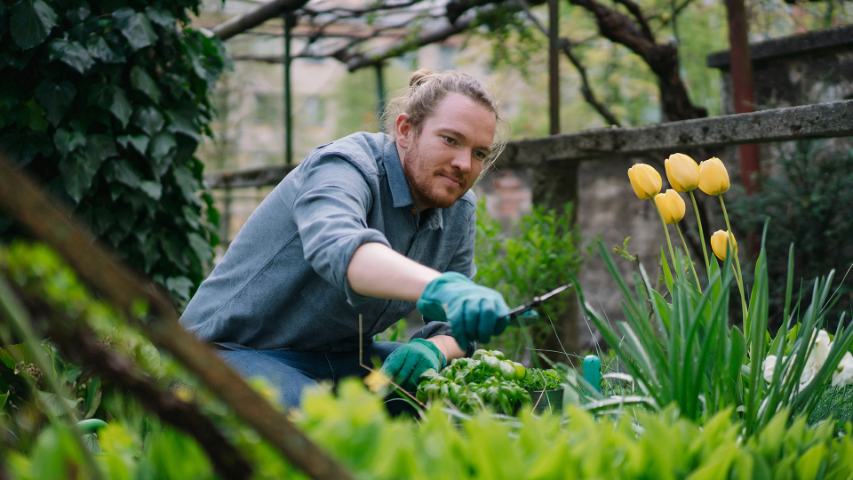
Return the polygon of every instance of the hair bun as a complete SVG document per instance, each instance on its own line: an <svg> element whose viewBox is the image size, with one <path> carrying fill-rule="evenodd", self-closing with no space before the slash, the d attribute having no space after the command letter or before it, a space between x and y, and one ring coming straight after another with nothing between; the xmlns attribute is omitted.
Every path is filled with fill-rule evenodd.
<svg viewBox="0 0 853 480"><path fill-rule="evenodd" d="M428 69L419 69L412 74L409 81L409 87L414 88L419 86L425 82L429 77L433 75L432 71Z"/></svg>

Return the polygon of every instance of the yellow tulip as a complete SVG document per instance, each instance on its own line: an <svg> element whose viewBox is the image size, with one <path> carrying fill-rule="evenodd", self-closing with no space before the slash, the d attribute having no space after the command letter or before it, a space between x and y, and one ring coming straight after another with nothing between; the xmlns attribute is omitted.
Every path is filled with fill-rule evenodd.
<svg viewBox="0 0 853 480"><path fill-rule="evenodd" d="M679 194L679 193L672 189L667 189L665 193L660 193L654 196L654 201L666 225L676 223L682 220L685 214L686 206L684 201Z"/></svg>
<svg viewBox="0 0 853 480"><path fill-rule="evenodd" d="M730 187L729 177L726 168L720 159L715 156L699 164L699 179L698 188L707 195L716 196L725 193Z"/></svg>
<svg viewBox="0 0 853 480"><path fill-rule="evenodd" d="M676 153L669 156L665 161L665 171L669 182L675 191L680 192L688 192L696 189L699 183L699 166L695 160L686 154Z"/></svg>
<svg viewBox="0 0 853 480"><path fill-rule="evenodd" d="M640 199L651 199L660 192L662 185L662 180L660 175L654 168L647 164L640 163L634 165L628 169L628 174L631 185L636 195Z"/></svg>
<svg viewBox="0 0 853 480"><path fill-rule="evenodd" d="M733 234L722 230L717 230L711 237L710 241L713 252L720 260L726 260L729 238L731 238L732 244L732 249L736 254L737 250L737 243Z"/></svg>

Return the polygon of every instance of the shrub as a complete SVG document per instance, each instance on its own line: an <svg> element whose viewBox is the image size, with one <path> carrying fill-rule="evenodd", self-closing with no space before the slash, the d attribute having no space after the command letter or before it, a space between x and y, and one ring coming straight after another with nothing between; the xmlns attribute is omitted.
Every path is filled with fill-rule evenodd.
<svg viewBox="0 0 853 480"><path fill-rule="evenodd" d="M200 195L203 164L193 155L203 134L208 134L212 112L207 93L225 65L220 42L188 27L190 13L199 7L199 0L137 2L20 0L0 4L0 148L68 205L104 243L108 244L128 263L168 289L178 302L187 300L204 275L217 239L211 226L217 219L210 195ZM0 232L6 238L16 235L7 219L0 218Z"/></svg>

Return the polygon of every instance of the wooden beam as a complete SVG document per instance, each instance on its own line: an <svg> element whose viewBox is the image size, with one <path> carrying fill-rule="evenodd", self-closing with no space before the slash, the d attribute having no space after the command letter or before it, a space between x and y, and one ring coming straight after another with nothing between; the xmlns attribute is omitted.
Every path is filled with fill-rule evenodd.
<svg viewBox="0 0 853 480"><path fill-rule="evenodd" d="M598 129L577 133L510 142L498 160L499 165L534 167L549 161L561 161L615 158L636 154L675 151L700 147L712 147L750 143L766 143L808 138L853 136L853 99L812 105L771 109L750 113L738 114L665 123L647 127Z"/></svg>
<svg viewBox="0 0 853 480"><path fill-rule="evenodd" d="M245 14L230 19L214 27L211 31L219 38L224 41L238 34L251 29L265 22L270 19L278 17L284 13L294 11L302 7L309 2L307 0L272 0Z"/></svg>

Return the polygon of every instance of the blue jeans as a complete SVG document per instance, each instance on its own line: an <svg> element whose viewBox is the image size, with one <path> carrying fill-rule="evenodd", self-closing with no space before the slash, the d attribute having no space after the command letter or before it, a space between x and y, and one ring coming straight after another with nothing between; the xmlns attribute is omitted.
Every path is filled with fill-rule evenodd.
<svg viewBox="0 0 853 480"><path fill-rule="evenodd" d="M233 368L245 378L260 377L264 379L278 390L281 403L287 408L300 406L302 392L306 387L314 385L323 380L329 380L336 382L345 377L355 376L364 377L370 372L365 368L360 366L357 351L349 352L302 352L279 349L259 350L230 345L224 349L218 350L218 354ZM362 363L373 368L375 361L382 362L402 343L396 342L373 342L364 346L364 356Z"/></svg>

